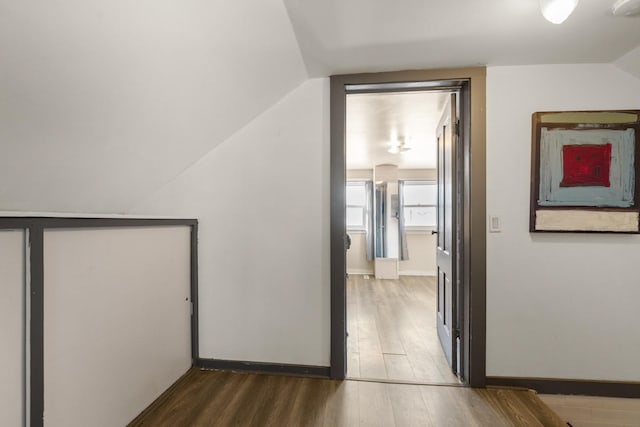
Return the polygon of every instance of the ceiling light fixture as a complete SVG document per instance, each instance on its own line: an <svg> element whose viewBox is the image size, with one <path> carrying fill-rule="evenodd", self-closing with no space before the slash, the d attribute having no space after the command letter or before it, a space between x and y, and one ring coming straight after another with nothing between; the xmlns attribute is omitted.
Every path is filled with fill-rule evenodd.
<svg viewBox="0 0 640 427"><path fill-rule="evenodd" d="M550 22L557 24L564 22L571 14L575 9L579 1L580 0L540 0L540 8L543 16Z"/></svg>
<svg viewBox="0 0 640 427"><path fill-rule="evenodd" d="M612 13L616 16L632 16L640 14L640 0L618 0L614 5L612 9Z"/></svg>
<svg viewBox="0 0 640 427"><path fill-rule="evenodd" d="M390 147L387 151L392 154L398 154L400 151L400 147L398 146L390 146Z"/></svg>
<svg viewBox="0 0 640 427"><path fill-rule="evenodd" d="M405 152L410 150L412 148L405 146L405 142L403 138L392 138L387 151L392 154L397 154L401 152Z"/></svg>

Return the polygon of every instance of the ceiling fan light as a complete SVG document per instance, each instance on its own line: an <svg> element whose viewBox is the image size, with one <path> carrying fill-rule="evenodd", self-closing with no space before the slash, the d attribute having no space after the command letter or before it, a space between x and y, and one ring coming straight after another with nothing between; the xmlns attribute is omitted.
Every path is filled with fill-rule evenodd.
<svg viewBox="0 0 640 427"><path fill-rule="evenodd" d="M392 154L398 154L400 151L400 146L394 146L392 145L387 151Z"/></svg>
<svg viewBox="0 0 640 427"><path fill-rule="evenodd" d="M387 151L392 154L397 154L402 151L402 146L403 148L405 144L403 138L398 137L394 134L390 140L389 144L388 145L389 147Z"/></svg>
<svg viewBox="0 0 640 427"><path fill-rule="evenodd" d="M579 1L580 0L540 0L540 6L542 14L548 21L555 24L559 24L565 21L575 9Z"/></svg>

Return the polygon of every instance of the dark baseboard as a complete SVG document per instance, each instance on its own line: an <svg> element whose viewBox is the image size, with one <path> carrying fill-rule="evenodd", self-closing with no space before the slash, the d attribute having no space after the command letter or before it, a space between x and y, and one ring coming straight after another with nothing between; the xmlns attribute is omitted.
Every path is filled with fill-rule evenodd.
<svg viewBox="0 0 640 427"><path fill-rule="evenodd" d="M546 394L584 395L597 396L635 398L640 398L640 383L636 382L615 382L591 380L576 380L544 378L502 377L487 377L486 382L487 386L518 387L533 389L539 393Z"/></svg>
<svg viewBox="0 0 640 427"><path fill-rule="evenodd" d="M269 363L262 362L240 361L213 359L203 359L201 358L196 360L196 366L201 368L208 369L225 370L245 372L258 373L278 374L324 378L329 378L330 374L330 367L301 365Z"/></svg>

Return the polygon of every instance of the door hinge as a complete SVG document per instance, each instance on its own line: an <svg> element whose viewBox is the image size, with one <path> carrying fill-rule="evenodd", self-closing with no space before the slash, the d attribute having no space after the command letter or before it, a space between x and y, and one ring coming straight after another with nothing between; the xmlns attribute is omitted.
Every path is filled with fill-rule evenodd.
<svg viewBox="0 0 640 427"><path fill-rule="evenodd" d="M455 134L456 136L460 136L460 120L458 119L455 124L454 129Z"/></svg>
<svg viewBox="0 0 640 427"><path fill-rule="evenodd" d="M458 328L454 328L453 331L454 338L461 338L461 330Z"/></svg>

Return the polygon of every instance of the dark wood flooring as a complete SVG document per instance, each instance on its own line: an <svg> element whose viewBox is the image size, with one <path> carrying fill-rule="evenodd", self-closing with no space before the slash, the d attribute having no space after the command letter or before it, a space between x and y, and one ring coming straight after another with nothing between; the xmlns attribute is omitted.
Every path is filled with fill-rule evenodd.
<svg viewBox="0 0 640 427"><path fill-rule="evenodd" d="M498 427L503 426L567 426L540 401L534 392L523 390L475 389L459 386L431 386L374 382L355 380L338 381L323 379L214 371L204 371L193 368L134 420L128 426L180 427L185 426L422 426Z"/></svg>
<svg viewBox="0 0 640 427"><path fill-rule="evenodd" d="M507 426L567 426L533 392L524 390L474 389L462 386L447 365L436 335L435 322L435 280L427 277L403 277L397 281L366 279L362 276L351 276L348 281L348 376L360 379L337 381L324 379L200 370L193 368L131 423L131 427L148 426L168 427L195 426L432 426L496 427ZM394 383L394 381L431 383L427 385ZM369 381L362 378L375 378L381 381Z"/></svg>
<svg viewBox="0 0 640 427"><path fill-rule="evenodd" d="M438 383L455 384L459 382L448 365L438 339L436 325L437 286L435 277L415 276L401 276L398 280L376 279L372 276L350 275L347 281L347 326L348 334L347 345L347 377L354 378L384 379L425 383Z"/></svg>

